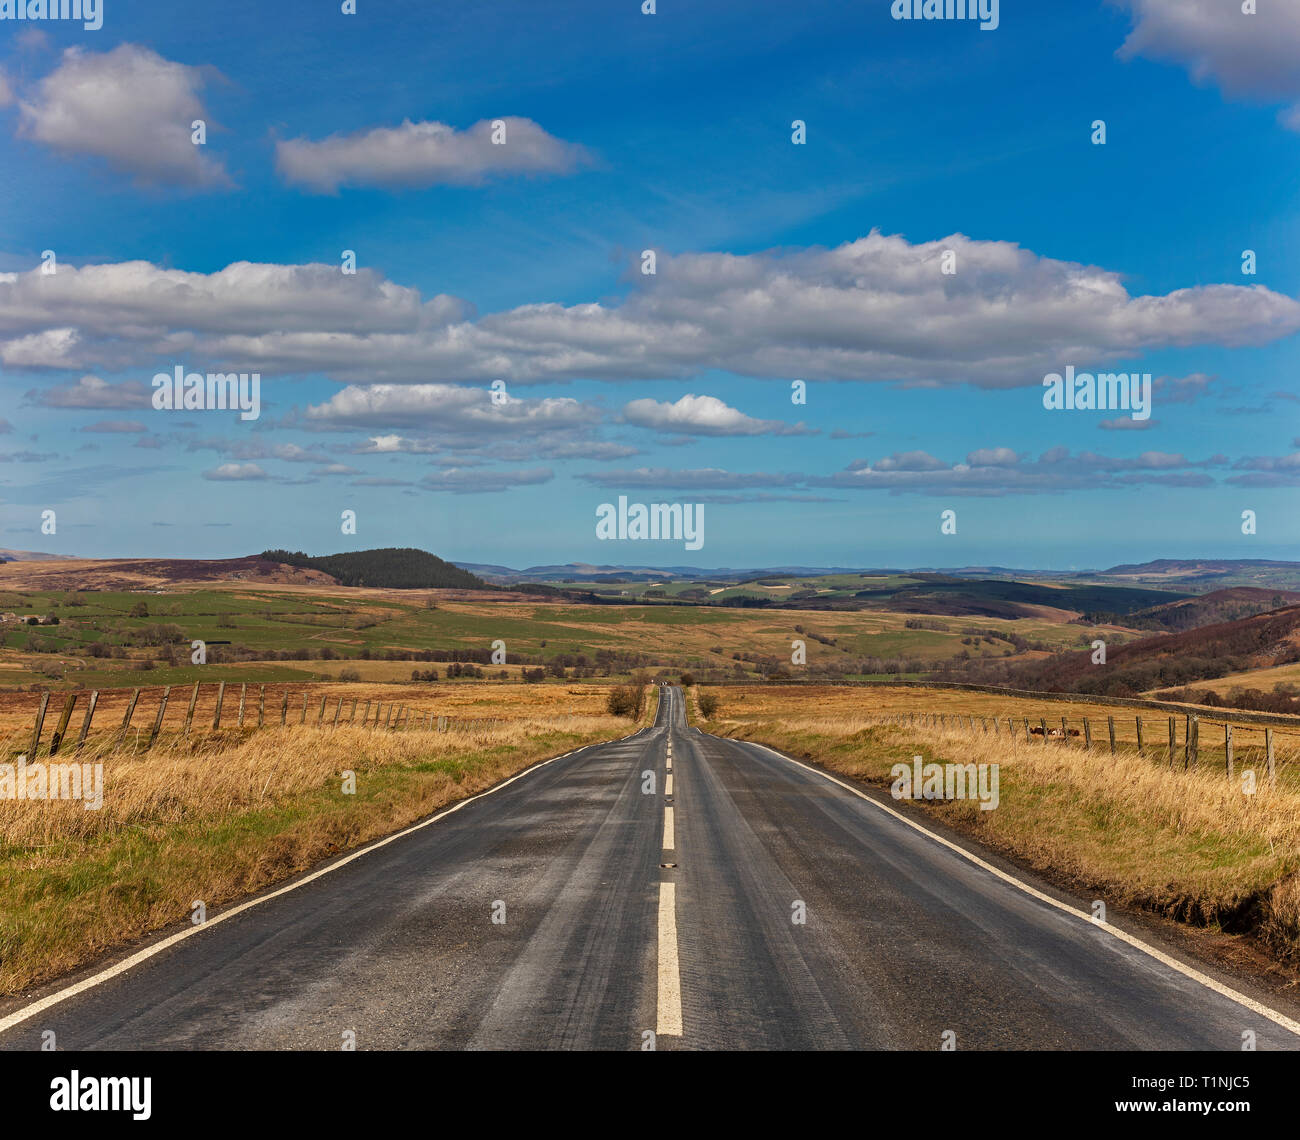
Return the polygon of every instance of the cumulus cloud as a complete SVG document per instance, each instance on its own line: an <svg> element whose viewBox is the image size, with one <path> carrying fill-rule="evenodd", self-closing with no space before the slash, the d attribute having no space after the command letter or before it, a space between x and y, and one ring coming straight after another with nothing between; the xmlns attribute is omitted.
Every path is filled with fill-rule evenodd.
<svg viewBox="0 0 1300 1140"><path fill-rule="evenodd" d="M1232 346L1269 343L1300 330L1300 301L1260 286L1203 285L1154 296L1131 296L1116 272L1037 256L1010 243L952 237L920 245L876 232L836 248L733 256L728 254L661 255L656 277L639 277L621 304L532 304L476 318L466 303L443 295L430 300L372 274L345 278L335 266L234 265L208 276L136 263L0 275L0 359L26 338L59 329L61 342L44 349L55 367L118 368L184 355L191 367L205 359L266 376L318 372L351 384L536 383L581 379L612 380L685 379L712 368L757 377L1009 387L1037 384L1066 360L1101 364L1155 349L1208 343ZM938 260L948 247L957 251L960 274L941 275Z"/></svg>
<svg viewBox="0 0 1300 1140"><path fill-rule="evenodd" d="M375 384L347 386L322 404L307 407L304 422L324 426L355 427L401 426L408 429L444 430L506 436L587 426L600 421L600 410L569 397L527 400L513 398L495 404L489 390L445 384Z"/></svg>
<svg viewBox="0 0 1300 1140"><path fill-rule="evenodd" d="M708 436L796 435L816 434L801 423L793 425L773 420L763 420L748 416L714 396L689 394L674 402L659 402L648 398L631 401L623 409L622 418L627 423L663 432Z"/></svg>
<svg viewBox="0 0 1300 1140"><path fill-rule="evenodd" d="M1153 389L1161 403L1193 403L1210 392L1213 386L1217 385L1218 377L1198 372L1182 377L1164 375L1156 377L1153 383Z"/></svg>
<svg viewBox="0 0 1300 1140"><path fill-rule="evenodd" d="M11 84L4 72L0 71L0 107L9 107L14 101L14 96Z"/></svg>
<svg viewBox="0 0 1300 1140"><path fill-rule="evenodd" d="M528 118L508 117L497 120L496 137L505 139L494 143L494 120L483 120L462 131L440 122L405 120L398 128L380 127L349 134L336 134L317 142L302 138L278 142L276 150L277 168L285 181L316 193L336 193L343 186L377 186L391 189L425 187L439 184L476 185L493 176L566 174L591 161L585 148L556 138Z"/></svg>
<svg viewBox="0 0 1300 1140"><path fill-rule="evenodd" d="M141 382L131 381L114 384L93 375L86 375L73 384L56 386L43 390L33 389L24 394L27 402L50 408L81 409L96 409L100 410L148 407L150 402L149 388Z"/></svg>
<svg viewBox="0 0 1300 1140"><path fill-rule="evenodd" d="M132 434L143 433L148 430L144 424L138 421L128 420L105 420L93 423L82 428L82 432L93 433L118 434Z"/></svg>
<svg viewBox="0 0 1300 1140"><path fill-rule="evenodd" d="M965 462L951 464L921 451L886 457L874 463L861 459L829 477L808 477L807 485L933 495L994 496L1124 488L1150 484L1180 487L1202 487L1215 482L1205 469L1226 465L1226 458L1219 455L1195 462L1180 454L1149 451L1133 457L1110 457L1087 451L1074 455L1065 447L1050 448L1035 460L1003 447L972 450Z"/></svg>
<svg viewBox="0 0 1300 1140"><path fill-rule="evenodd" d="M734 489L789 486L801 483L804 477L796 474L770 473L739 473L717 468L686 470L641 467L636 469L583 474L578 477L590 483L606 488L676 490Z"/></svg>
<svg viewBox="0 0 1300 1140"><path fill-rule="evenodd" d="M217 481L255 481L267 479L267 474L257 463L224 463L213 469L202 473L205 479Z"/></svg>
<svg viewBox="0 0 1300 1140"><path fill-rule="evenodd" d="M1172 62L1185 67L1197 83L1215 83L1227 96L1295 101L1281 113L1282 122L1292 130L1300 130L1300 7L1293 3L1261 0L1254 14L1243 13L1240 0L1113 0L1131 9L1136 24L1117 53L1122 58L1144 57Z"/></svg>
<svg viewBox="0 0 1300 1140"><path fill-rule="evenodd" d="M487 493L504 491L514 487L546 483L553 479L553 472L549 468L509 471L486 471L475 469L451 468L423 476L419 484L426 489L462 494Z"/></svg>
<svg viewBox="0 0 1300 1140"><path fill-rule="evenodd" d="M1233 465L1235 469L1244 473L1230 476L1226 482L1237 485L1259 487L1300 486L1300 450L1287 455L1276 457L1246 457L1239 460Z"/></svg>
<svg viewBox="0 0 1300 1140"><path fill-rule="evenodd" d="M198 118L214 126L198 94L214 71L169 61L144 46L125 43L101 55L76 47L66 49L57 68L38 83L29 98L20 99L20 135L67 154L96 156L142 183L191 187L211 187L231 184L223 165L191 142L191 123Z"/></svg>

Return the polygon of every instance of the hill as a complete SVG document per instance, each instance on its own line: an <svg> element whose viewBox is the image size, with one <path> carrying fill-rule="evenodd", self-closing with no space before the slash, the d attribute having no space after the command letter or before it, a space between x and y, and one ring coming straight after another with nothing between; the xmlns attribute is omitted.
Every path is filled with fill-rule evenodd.
<svg viewBox="0 0 1300 1140"><path fill-rule="evenodd" d="M1122 623L1131 628L1167 632L1180 632L1237 620L1300 603L1300 592L1242 587L1233 587L1162 604L1127 614Z"/></svg>
<svg viewBox="0 0 1300 1140"><path fill-rule="evenodd" d="M228 559L61 559L48 561L16 561L0 564L0 587L11 590L74 591L157 590L190 583L244 582L252 584L332 585L332 579L324 573L254 556Z"/></svg>
<svg viewBox="0 0 1300 1140"><path fill-rule="evenodd" d="M265 560L296 567L316 570L328 575L344 586L363 586L400 589L419 588L486 589L488 585L475 575L420 549L414 548L381 548L317 556L282 550L267 550L260 557Z"/></svg>
<svg viewBox="0 0 1300 1140"><path fill-rule="evenodd" d="M1208 591L1237 586L1267 589L1300 589L1300 562L1260 559L1157 559L1145 563L1117 565L1090 577L1098 580L1121 581L1147 585L1164 585L1191 593Z"/></svg>
<svg viewBox="0 0 1300 1140"><path fill-rule="evenodd" d="M1106 665L1093 664L1091 651L1063 654L1038 661L1019 664L1010 670L1009 679L1012 686L1051 691L1066 691L1114 696L1133 696L1156 689L1185 686L1251 670L1273 668L1300 660L1300 604L1236 620L1214 624L1183 632L1142 638L1119 647L1109 647Z"/></svg>

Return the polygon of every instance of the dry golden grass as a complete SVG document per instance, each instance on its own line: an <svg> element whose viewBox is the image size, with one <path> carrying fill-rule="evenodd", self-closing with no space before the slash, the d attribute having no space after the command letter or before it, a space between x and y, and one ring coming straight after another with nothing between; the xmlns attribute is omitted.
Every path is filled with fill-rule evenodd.
<svg viewBox="0 0 1300 1140"><path fill-rule="evenodd" d="M1300 962L1300 750L1295 735L1278 736L1276 785L1269 785L1258 752L1238 753L1235 780L1229 783L1220 760L1189 771L1168 765L1165 740L1139 756L1131 737L1112 756L1104 731L1106 706L1034 706L993 696L934 690L847 690L758 687L718 690L723 706L709 729L720 734L761 741L795 756L810 758L837 772L880 785L891 784L891 766L921 754L925 762L998 763L1000 806L982 812L976 800L921 802L946 822L1074 887L1094 891L1101 900L1142 906L1169 916L1252 935L1280 959ZM1075 737L1068 743L1024 738L1023 717L1046 715L1050 727L1065 712L1076 727L1081 715L1100 716L1102 727L1089 751ZM890 714L941 710L975 716L975 727L934 728L894 723ZM984 731L980 715L1001 715L1000 732ZM1245 795L1241 780L1246 768L1255 773L1255 792ZM1007 733L1006 716L1016 717L1016 733Z"/></svg>
<svg viewBox="0 0 1300 1140"><path fill-rule="evenodd" d="M80 801L0 802L0 994L10 994L75 967L116 946L186 918L196 898L212 909L300 872L322 859L393 831L551 755L632 732L637 725L594 709L604 692L591 686L576 694L529 684L512 695L500 685L438 697L437 710L460 717L500 717L494 725L458 725L446 731L294 726L186 739L172 734L148 753L103 743L55 759L104 765L103 808L88 811ZM344 771L355 772L355 794L343 793ZM488 703L488 694L506 697L499 706Z"/></svg>

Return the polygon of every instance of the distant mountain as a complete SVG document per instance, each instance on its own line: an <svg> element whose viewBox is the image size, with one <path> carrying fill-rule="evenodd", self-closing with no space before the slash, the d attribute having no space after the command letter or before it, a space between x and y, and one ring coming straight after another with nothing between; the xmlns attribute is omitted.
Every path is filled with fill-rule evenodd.
<svg viewBox="0 0 1300 1140"><path fill-rule="evenodd" d="M1144 563L1118 565L1092 576L1096 580L1120 581L1145 585L1164 585L1188 592L1205 592L1232 587L1252 587L1264 589L1300 590L1300 562L1260 559L1158 559Z"/></svg>
<svg viewBox="0 0 1300 1140"><path fill-rule="evenodd" d="M1138 586L1186 594L1203 593L1236 587L1249 587L1267 590L1300 591L1300 563L1277 560L1196 559L1192 560L1158 559L1144 563L1118 565L1105 570L1067 570L1016 568L998 565L951 567L872 567L783 565L751 568L574 563L535 565L519 570L503 565L456 562L457 566L499 584L540 583L594 583L616 579L631 583L654 581L704 581L737 583L761 578L787 576L806 578L851 574L881 576L930 574L958 578L1072 583L1082 585Z"/></svg>
<svg viewBox="0 0 1300 1140"><path fill-rule="evenodd" d="M264 560L323 572L336 580L342 585L393 588L440 588L485 589L488 584L475 575L426 551L414 548L381 548L319 556L281 550L267 550L260 557Z"/></svg>
<svg viewBox="0 0 1300 1140"><path fill-rule="evenodd" d="M0 561L7 562L74 560L79 556L71 555L29 551L0 548Z"/></svg>

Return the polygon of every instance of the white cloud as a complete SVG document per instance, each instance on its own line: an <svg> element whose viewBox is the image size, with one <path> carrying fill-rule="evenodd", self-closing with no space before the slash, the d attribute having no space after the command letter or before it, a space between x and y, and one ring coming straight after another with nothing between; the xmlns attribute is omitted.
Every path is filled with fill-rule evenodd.
<svg viewBox="0 0 1300 1140"><path fill-rule="evenodd" d="M74 409L108 409L141 408L149 406L149 389L145 384L135 381L112 384L95 375L85 375L74 384L58 386L43 390L29 390L24 397L27 401L44 407Z"/></svg>
<svg viewBox="0 0 1300 1140"><path fill-rule="evenodd" d="M307 407L305 421L319 425L377 427L389 426L513 437L520 434L576 428L599 422L600 410L572 398L560 397L530 400L513 398L495 404L488 389L444 384L376 385L348 385L322 404Z"/></svg>
<svg viewBox="0 0 1300 1140"><path fill-rule="evenodd" d="M799 435L813 433L801 424L791 425L780 421L756 419L741 412L713 396L688 394L673 403L642 399L632 401L624 407L622 415L625 422L658 431L710 436Z"/></svg>
<svg viewBox="0 0 1300 1140"><path fill-rule="evenodd" d="M349 134L336 134L322 140L295 139L278 142L276 150L277 166L285 181L318 193L336 193L341 186L424 187L440 184L477 185L490 176L566 174L591 160L583 147L553 137L532 120L516 117L503 117L504 143L493 143L493 120L483 120L462 131L440 122L406 120L397 128L381 127Z"/></svg>
<svg viewBox="0 0 1300 1140"><path fill-rule="evenodd" d="M144 433L148 430L144 424L138 421L120 420L104 420L82 427L81 431L89 433L122 434L133 434Z"/></svg>
<svg viewBox="0 0 1300 1140"><path fill-rule="evenodd" d="M4 72L0 71L0 107L9 107L14 101L14 96L11 84Z"/></svg>
<svg viewBox="0 0 1300 1140"><path fill-rule="evenodd" d="M458 494L486 493L504 491L513 487L546 483L553 479L553 472L548 468L511 471L485 471L477 469L452 468L427 475L420 480L420 485L431 490L449 491Z"/></svg>
<svg viewBox="0 0 1300 1140"><path fill-rule="evenodd" d="M202 473L205 479L217 481L256 481L268 478L267 473L256 463L224 463L213 469Z"/></svg>
<svg viewBox="0 0 1300 1140"><path fill-rule="evenodd" d="M1120 58L1142 56L1183 65L1198 83L1215 82L1227 96L1266 99L1300 100L1300 6L1292 0L1260 0L1253 14L1243 13L1240 0L1113 0L1131 9L1136 24L1119 51ZM1283 111L1282 122L1292 130L1300 130L1300 101Z"/></svg>
<svg viewBox="0 0 1300 1140"><path fill-rule="evenodd" d="M76 47L66 49L57 68L37 84L30 98L20 99L20 134L65 153L95 156L144 183L200 187L229 185L230 180L221 164L191 142L191 123L198 118L207 122L210 135L214 125L198 94L211 70L168 61L144 46L125 43L102 55Z"/></svg>
<svg viewBox="0 0 1300 1140"><path fill-rule="evenodd" d="M660 255L657 277L637 277L632 293L617 306L532 304L475 319L468 304L443 295L424 302L418 292L364 272L347 278L334 266L233 265L211 275L165 270L140 262L59 270L58 275L0 274L0 358L30 337L59 329L60 343L44 350L61 367L121 369L181 358L196 369L202 360L269 376L317 372L351 383L470 384L687 378L712 368L757 377L1008 387L1040 384L1043 375L1079 359L1095 366L1157 349L1198 344L1264 344L1300 331L1300 301L1261 286L1203 285L1154 296L1130 296L1117 272L1037 256L1011 243L972 240L959 235L921 244L875 233L837 248L735 256L724 254ZM939 273L939 255L951 247L961 269L955 277ZM377 427L380 410L355 393L347 399Z"/></svg>

